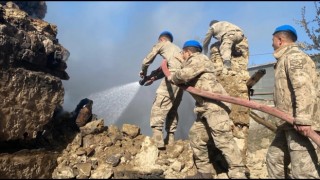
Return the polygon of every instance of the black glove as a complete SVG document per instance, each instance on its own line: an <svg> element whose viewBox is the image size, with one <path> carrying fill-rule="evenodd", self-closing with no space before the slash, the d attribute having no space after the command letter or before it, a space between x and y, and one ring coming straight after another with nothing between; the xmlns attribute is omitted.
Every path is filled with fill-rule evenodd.
<svg viewBox="0 0 320 180"><path fill-rule="evenodd" d="M148 71L144 71L142 69L139 73L139 75L142 79L143 78L146 76L147 72Z"/></svg>

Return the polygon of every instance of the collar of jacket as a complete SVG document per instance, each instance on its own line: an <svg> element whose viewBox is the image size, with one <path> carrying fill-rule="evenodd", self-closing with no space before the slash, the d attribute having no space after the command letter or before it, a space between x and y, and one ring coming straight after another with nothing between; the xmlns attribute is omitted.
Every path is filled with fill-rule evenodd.
<svg viewBox="0 0 320 180"><path fill-rule="evenodd" d="M196 56L200 54L200 52L195 52L194 54L193 52L185 62L189 62L190 60L191 59Z"/></svg>
<svg viewBox="0 0 320 180"><path fill-rule="evenodd" d="M288 49L297 48L299 47L294 43L290 43L292 44L285 45L281 47L274 51L276 52L273 53L274 57L278 60L284 53L285 55L285 53Z"/></svg>
<svg viewBox="0 0 320 180"><path fill-rule="evenodd" d="M196 53L192 53L190 57L189 58L189 59L198 55L202 53L199 52L194 52Z"/></svg>

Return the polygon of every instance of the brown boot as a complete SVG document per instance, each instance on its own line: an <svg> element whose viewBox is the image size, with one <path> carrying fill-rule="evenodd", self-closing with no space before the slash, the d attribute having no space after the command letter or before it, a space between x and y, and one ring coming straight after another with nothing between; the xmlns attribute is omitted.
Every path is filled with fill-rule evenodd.
<svg viewBox="0 0 320 180"><path fill-rule="evenodd" d="M152 128L153 134L152 138L155 142L158 148L158 149L162 149L165 148L164 142L163 139L163 135L162 130L156 129L157 128Z"/></svg>
<svg viewBox="0 0 320 180"><path fill-rule="evenodd" d="M173 132L169 132L168 134L167 132L167 135L164 141L166 145L167 144L170 145L174 144L175 139L174 138L174 133Z"/></svg>

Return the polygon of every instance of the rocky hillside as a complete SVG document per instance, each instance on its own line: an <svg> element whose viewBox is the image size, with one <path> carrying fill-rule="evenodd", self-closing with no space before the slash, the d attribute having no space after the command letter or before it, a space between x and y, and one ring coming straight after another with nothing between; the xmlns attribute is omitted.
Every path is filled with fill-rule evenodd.
<svg viewBox="0 0 320 180"><path fill-rule="evenodd" d="M193 175L196 171L192 156L192 151L187 140L178 140L172 145L166 145L166 150L159 150L150 137L140 134L140 128L135 125L125 124L121 127L114 126L104 127L102 118L89 123L81 129L80 133L77 133L71 143L70 142L57 159L58 164L52 174L52 178L98 178L133 179L142 178L146 179L153 178L178 179ZM252 131L249 131L250 137L250 142L255 142L256 144L249 144L249 151L247 155L248 167L250 174L250 178L267 178L265 162L265 155L272 136L273 132L258 124L252 121ZM226 163L220 152L211 145L210 159L218 172L212 177L222 179L228 177L226 173ZM256 132L259 132L257 137Z"/></svg>
<svg viewBox="0 0 320 180"><path fill-rule="evenodd" d="M0 6L0 46L1 50L0 57L0 97L3 103L0 104L1 123L0 130L0 140L30 139L35 137L38 131L41 131L44 125L48 123L52 117L54 110L56 106L63 103L64 89L62 85L61 79L70 79L65 70L67 66L65 62L69 56L69 52L56 40L57 30L56 26L39 19L32 18L25 12L19 9L17 5L11 2L7 2L4 6Z"/></svg>
<svg viewBox="0 0 320 180"><path fill-rule="evenodd" d="M2 152L0 159L0 178L29 178L80 179L87 178L102 179L150 179L148 178L157 179L161 178L170 179L185 178L186 176L193 175L196 171L192 156L192 151L187 140L178 140L172 145L166 145L166 149L160 151L150 137L141 134L138 126L130 124L123 124L121 128L113 125L108 126L104 126L104 119L96 119L88 123L78 131L75 131L65 123L69 112L65 112L55 117L53 125L47 128L48 133L32 141L20 141L1 143L1 146L7 150L7 152ZM249 145L247 157L247 165L250 178L267 178L267 173L265 163L265 156L267 148L270 142L273 132L258 124L251 120L251 128L249 132ZM227 179L226 168L226 163L220 152L210 144L210 159L217 172L212 178Z"/></svg>

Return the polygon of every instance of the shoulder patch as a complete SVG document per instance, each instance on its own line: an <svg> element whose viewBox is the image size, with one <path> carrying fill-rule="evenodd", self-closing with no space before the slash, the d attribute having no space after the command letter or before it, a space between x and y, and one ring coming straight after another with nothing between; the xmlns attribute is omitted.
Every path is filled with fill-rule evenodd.
<svg viewBox="0 0 320 180"><path fill-rule="evenodd" d="M299 55L295 55L297 56L291 56L289 60L290 62L289 61L290 65L290 69L302 69L305 61L303 57Z"/></svg>

